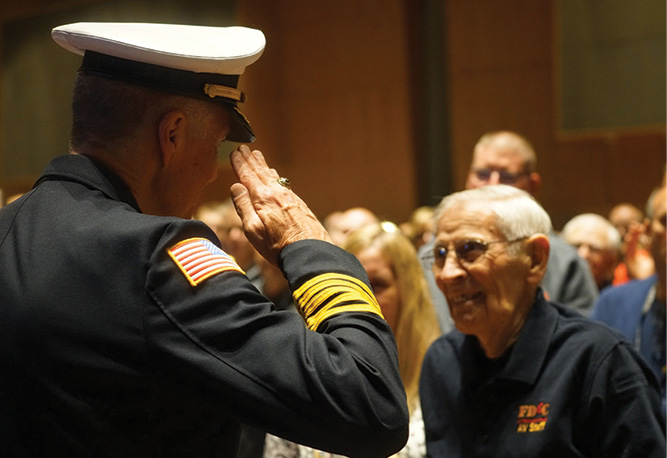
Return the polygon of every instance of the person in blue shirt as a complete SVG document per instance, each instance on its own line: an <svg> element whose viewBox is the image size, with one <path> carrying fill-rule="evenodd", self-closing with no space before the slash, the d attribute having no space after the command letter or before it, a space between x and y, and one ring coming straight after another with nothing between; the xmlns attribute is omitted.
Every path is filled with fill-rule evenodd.
<svg viewBox="0 0 667 458"><path fill-rule="evenodd" d="M647 206L649 220L647 231L650 241L649 249L655 265L655 274L644 280L634 280L620 286L609 288L601 294L591 314L591 318L605 323L621 332L637 349L647 362L661 384L663 409L667 412L666 393L666 381L667 361L665 348L666 336L666 257L665 253L666 237L666 222L667 206L666 189L664 185L652 193Z"/></svg>

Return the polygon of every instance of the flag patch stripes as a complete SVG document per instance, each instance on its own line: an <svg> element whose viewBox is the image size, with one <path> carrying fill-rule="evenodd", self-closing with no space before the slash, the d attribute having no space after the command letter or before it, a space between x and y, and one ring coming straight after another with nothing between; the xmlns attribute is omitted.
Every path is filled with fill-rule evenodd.
<svg viewBox="0 0 667 458"><path fill-rule="evenodd" d="M176 264L192 286L196 286L208 278L220 273L228 271L236 271L244 274L243 270L237 264L232 257L227 254L206 238L191 238L179 242L168 250L168 254Z"/></svg>

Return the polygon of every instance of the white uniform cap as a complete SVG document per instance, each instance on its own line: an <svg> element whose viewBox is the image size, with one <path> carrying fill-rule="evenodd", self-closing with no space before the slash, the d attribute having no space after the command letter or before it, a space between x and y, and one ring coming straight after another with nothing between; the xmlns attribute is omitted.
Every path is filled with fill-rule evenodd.
<svg viewBox="0 0 667 458"><path fill-rule="evenodd" d="M212 101L221 105L232 114L232 124L228 140L240 142L250 142L254 140L254 135L248 121L239 110L237 104L244 101L245 95L237 89L239 76L247 67L259 58L265 46L265 37L261 31L243 27L215 27L167 24L133 23L75 23L57 27L52 30L52 37L62 47L84 57L80 72L95 74L132 83Z"/></svg>

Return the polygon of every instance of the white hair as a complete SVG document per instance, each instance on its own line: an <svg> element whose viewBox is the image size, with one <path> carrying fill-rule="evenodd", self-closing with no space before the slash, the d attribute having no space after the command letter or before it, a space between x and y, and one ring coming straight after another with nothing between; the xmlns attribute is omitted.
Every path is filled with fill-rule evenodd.
<svg viewBox="0 0 667 458"><path fill-rule="evenodd" d="M561 232L561 236L568 242L571 234L578 230L588 230L594 227L600 227L605 231L606 237L606 246L602 247L603 248L614 250L620 250L622 241L620 234L617 229L613 226L609 220L600 215L592 213L584 213L576 216L566 223Z"/></svg>
<svg viewBox="0 0 667 458"><path fill-rule="evenodd" d="M528 237L537 234L548 235L552 228L550 217L538 202L529 193L514 187L500 184L486 186L454 193L444 197L436 209L434 217L437 224L444 212L454 205L462 204L467 205L474 203L481 204L497 216L496 227L507 240L513 240Z"/></svg>

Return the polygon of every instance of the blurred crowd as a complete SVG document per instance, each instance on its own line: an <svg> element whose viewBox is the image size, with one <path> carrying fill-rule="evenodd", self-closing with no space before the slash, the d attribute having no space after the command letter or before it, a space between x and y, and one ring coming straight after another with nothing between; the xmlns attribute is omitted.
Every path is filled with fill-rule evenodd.
<svg viewBox="0 0 667 458"><path fill-rule="evenodd" d="M658 383L661 398L663 421L665 410L665 216L667 211L664 176L641 208L628 202L618 202L607 214L585 213L574 216L558 230L550 226L545 236L549 241L544 276L540 277L538 295L563 306L588 320L601 322L619 332L641 357ZM381 309L396 338L399 356L400 374L406 390L411 417L410 437L406 446L397 456L403 458L426 457L430 433L421 405L420 382L430 387L438 377L426 376L422 369L427 351L436 341L459 328L464 334L471 333L483 341L484 332L464 331L465 319L453 316L447 298L453 298L454 281L448 276L453 268L447 261L450 248L436 240L439 232L466 227L466 218L459 224L445 218L437 207L420 206L404 221L387 221L370 208L355 206L319 217L334 244L356 255L364 268ZM543 178L537 170L537 155L527 139L515 132L499 131L483 135L474 147L465 189L472 190L485 187L516 188L537 202ZM257 289L274 303L276 311L297 313L289 286L280 269L272 265L256 252L244 233L242 224L231 199L207 202L198 208L192 218L206 223L214 233L224 251L233 257ZM272 458L329 457L333 455L284 440L246 425L242 431L239 457ZM472 239L465 245L453 245L460 267L466 267L466 256L482 257L491 242ZM506 234L531 223L529 214L523 222L521 215L513 215L512 229L500 228ZM3 199L0 193L0 205L10 205L20 194ZM440 271L431 267L442 254ZM490 198L488 204L497 205L496 198ZM486 227L480 219L479 228ZM517 276L514 283L523 281Z"/></svg>
<svg viewBox="0 0 667 458"><path fill-rule="evenodd" d="M539 288L548 300L565 305L585 317L605 323L621 331L646 360L660 384L663 408L665 401L665 212L665 179L648 197L643 209L626 202L619 202L605 215L586 213L574 216L559 230L553 229L547 234L550 246L548 265ZM420 206L404 221L386 221L371 208L353 206L320 217L333 243L355 254L366 270L379 304L397 339L401 373L406 389L412 419L410 440L399 457L426 457L426 442L418 389L421 367L427 349L438 337L456 329L443 289L437 284L431 265L437 224L436 207ZM465 189L503 185L521 189L536 200L544 177L537 172L537 155L527 139L514 132L499 131L485 134L474 147ZM265 262L254 250L244 235L240 220L231 201L207 202L193 216L208 224L217 236L223 249L234 257L260 291L273 300L278 310L295 311L288 285L279 270ZM241 450L246 456L281 457L314 457L331 455L247 428ZM647 284L652 293L651 298L646 299ZM655 320L645 320L650 314L655 314Z"/></svg>

